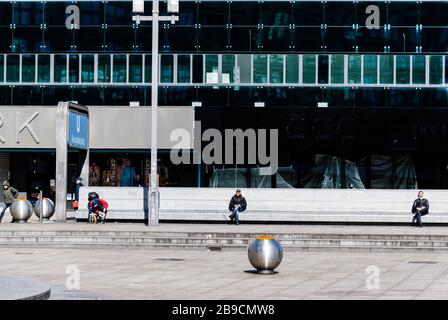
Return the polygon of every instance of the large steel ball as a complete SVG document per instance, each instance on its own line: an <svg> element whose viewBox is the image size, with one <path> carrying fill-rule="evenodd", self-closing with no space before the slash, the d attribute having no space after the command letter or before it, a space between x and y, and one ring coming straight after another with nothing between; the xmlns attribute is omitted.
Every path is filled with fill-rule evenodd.
<svg viewBox="0 0 448 320"><path fill-rule="evenodd" d="M24 198L17 198L10 207L10 212L12 216L14 222L22 223L26 223L28 219L32 216L33 208L31 202Z"/></svg>
<svg viewBox="0 0 448 320"><path fill-rule="evenodd" d="M48 198L43 198L43 219L48 220L52 217L55 211L55 206L52 200ZM37 200L34 207L34 212L37 217L40 218L40 208L41 200Z"/></svg>
<svg viewBox="0 0 448 320"><path fill-rule="evenodd" d="M275 240L272 236L259 236L251 243L248 249L248 255L251 265L256 269L258 273L274 273L274 269L278 267L282 260L283 256L283 251L282 247L279 242Z"/></svg>

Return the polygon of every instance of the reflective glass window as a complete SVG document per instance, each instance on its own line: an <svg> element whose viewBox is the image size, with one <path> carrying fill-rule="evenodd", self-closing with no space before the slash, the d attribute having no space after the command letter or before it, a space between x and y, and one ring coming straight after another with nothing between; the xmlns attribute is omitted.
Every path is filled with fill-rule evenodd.
<svg viewBox="0 0 448 320"><path fill-rule="evenodd" d="M441 84L443 80L443 76L442 63L443 56L430 56L429 65L430 70L429 71L429 83L432 84Z"/></svg>
<svg viewBox="0 0 448 320"><path fill-rule="evenodd" d="M125 83L126 81L126 55L114 55L113 58L113 82L116 83Z"/></svg>
<svg viewBox="0 0 448 320"><path fill-rule="evenodd" d="M193 83L203 83L203 56L201 55L193 55Z"/></svg>
<svg viewBox="0 0 448 320"><path fill-rule="evenodd" d="M283 72L284 56L282 55L270 55L269 57L270 69L270 80L269 78L270 83L283 83Z"/></svg>
<svg viewBox="0 0 448 320"><path fill-rule="evenodd" d="M152 81L152 55L145 55L145 67L144 65L145 71L145 82L147 83L151 83Z"/></svg>
<svg viewBox="0 0 448 320"><path fill-rule="evenodd" d="M213 54L215 55L206 55L205 58L206 78L206 83L218 83L218 76L219 72L218 67L218 55Z"/></svg>
<svg viewBox="0 0 448 320"><path fill-rule="evenodd" d="M22 55L22 82L35 82L35 55Z"/></svg>
<svg viewBox="0 0 448 320"><path fill-rule="evenodd" d="M348 83L357 84L361 83L361 62L362 56L360 55L349 55L348 58Z"/></svg>
<svg viewBox="0 0 448 320"><path fill-rule="evenodd" d="M396 56L396 83L399 84L409 84L410 82L410 57L408 56Z"/></svg>
<svg viewBox="0 0 448 320"><path fill-rule="evenodd" d="M19 55L7 55L7 82L18 82L19 80L19 65L20 59Z"/></svg>
<svg viewBox="0 0 448 320"><path fill-rule="evenodd" d="M59 83L62 82L67 82L67 59L66 55L55 55L54 58L54 81Z"/></svg>
<svg viewBox="0 0 448 320"><path fill-rule="evenodd" d="M380 83L383 84L389 84L393 83L393 65L394 61L393 60L393 56L389 55L381 55L380 58Z"/></svg>
<svg viewBox="0 0 448 320"><path fill-rule="evenodd" d="M323 83L324 84L328 83L329 79L328 80L329 73L328 75L329 68L328 70L329 64L329 56L327 55L319 55L318 58L318 77L319 83Z"/></svg>
<svg viewBox="0 0 448 320"><path fill-rule="evenodd" d="M425 68L426 63L425 62L425 56L413 56L412 59L413 63L412 64L412 76L413 84L425 84L425 77L426 73Z"/></svg>
<svg viewBox="0 0 448 320"><path fill-rule="evenodd" d="M191 76L190 73L190 55L178 55L177 70L177 82L180 83L190 83Z"/></svg>
<svg viewBox="0 0 448 320"><path fill-rule="evenodd" d="M316 83L316 56L314 55L303 55L303 83L309 84Z"/></svg>
<svg viewBox="0 0 448 320"><path fill-rule="evenodd" d="M38 55L38 82L50 82L50 55Z"/></svg>
<svg viewBox="0 0 448 320"><path fill-rule="evenodd" d="M74 83L79 82L79 70L80 64L79 59L79 55L70 55L69 58L69 82Z"/></svg>
<svg viewBox="0 0 448 320"><path fill-rule="evenodd" d="M363 79L365 84L376 84L377 82L377 56L375 55L365 55L364 58L364 62Z"/></svg>
<svg viewBox="0 0 448 320"><path fill-rule="evenodd" d="M81 77L82 77L81 81L87 83L95 82L94 81L94 56L92 55L83 55L82 58L82 68Z"/></svg>
<svg viewBox="0 0 448 320"><path fill-rule="evenodd" d="M251 56L247 54L239 54L237 59L237 73L235 77L236 78L236 82L243 83L250 83L251 81Z"/></svg>
<svg viewBox="0 0 448 320"><path fill-rule="evenodd" d="M171 55L162 55L161 58L160 80L161 83L172 83L173 81L173 56Z"/></svg>
<svg viewBox="0 0 448 320"><path fill-rule="evenodd" d="M222 83L234 83L235 81L235 69L236 71L235 64L235 55L223 55L222 58Z"/></svg>
<svg viewBox="0 0 448 320"><path fill-rule="evenodd" d="M331 58L331 83L337 83L335 84L344 83L344 55L332 55Z"/></svg>
<svg viewBox="0 0 448 320"><path fill-rule="evenodd" d="M111 81L111 56L109 55L98 55L98 82L107 83Z"/></svg>
<svg viewBox="0 0 448 320"><path fill-rule="evenodd" d="M286 55L286 83L298 83L299 81L299 60L298 55Z"/></svg>
<svg viewBox="0 0 448 320"><path fill-rule="evenodd" d="M0 54L0 82L4 82L5 78L4 80L4 55L2 54Z"/></svg>
<svg viewBox="0 0 448 320"><path fill-rule="evenodd" d="M253 56L253 79L254 83L267 83L267 64L268 60L267 55L263 55L257 54Z"/></svg>
<svg viewBox="0 0 448 320"><path fill-rule="evenodd" d="M129 82L134 83L141 83L142 81L142 55L130 55L129 58Z"/></svg>

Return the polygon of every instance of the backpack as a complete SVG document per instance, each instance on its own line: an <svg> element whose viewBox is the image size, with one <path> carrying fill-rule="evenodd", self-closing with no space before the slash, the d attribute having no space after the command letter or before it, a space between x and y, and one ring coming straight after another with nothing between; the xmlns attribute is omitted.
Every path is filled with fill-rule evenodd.
<svg viewBox="0 0 448 320"><path fill-rule="evenodd" d="M91 205L94 212L97 211L103 211L104 208L102 204L99 199L100 198L94 198L92 199L92 203Z"/></svg>

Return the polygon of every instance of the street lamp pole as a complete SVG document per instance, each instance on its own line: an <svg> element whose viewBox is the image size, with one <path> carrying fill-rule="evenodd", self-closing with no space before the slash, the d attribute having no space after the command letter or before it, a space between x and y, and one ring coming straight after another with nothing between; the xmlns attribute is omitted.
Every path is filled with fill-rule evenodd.
<svg viewBox="0 0 448 320"><path fill-rule="evenodd" d="M173 24L178 20L178 16L173 15L159 17L159 0L153 0L152 16L142 16L139 14L144 14L144 0L133 0L133 19L138 25L142 21L152 21L152 70L151 93L151 163L150 186L150 195L148 198L148 208L149 212L148 217L148 226L158 226L159 222L159 192L157 178L157 153L158 149L157 140L157 127L158 123L157 119L158 111L158 93L159 71L159 21L169 21ZM168 0L168 13L178 13L179 7L179 0Z"/></svg>
<svg viewBox="0 0 448 320"><path fill-rule="evenodd" d="M158 87L159 61L158 57L159 35L159 0L153 0L152 17L152 64L151 99L151 162L150 185L149 210L150 212L148 226L157 226L159 223L159 193L157 181L157 127L158 121L157 117L158 113Z"/></svg>

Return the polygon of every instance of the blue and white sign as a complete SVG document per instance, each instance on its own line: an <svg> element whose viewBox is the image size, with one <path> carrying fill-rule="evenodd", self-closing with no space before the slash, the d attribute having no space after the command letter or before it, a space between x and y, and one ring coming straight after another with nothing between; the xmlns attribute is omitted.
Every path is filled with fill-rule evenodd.
<svg viewBox="0 0 448 320"><path fill-rule="evenodd" d="M71 111L69 111L68 136L68 146L70 147L82 149L88 149L89 143L88 138L89 134L88 125L89 121L88 120L88 116L86 115Z"/></svg>

